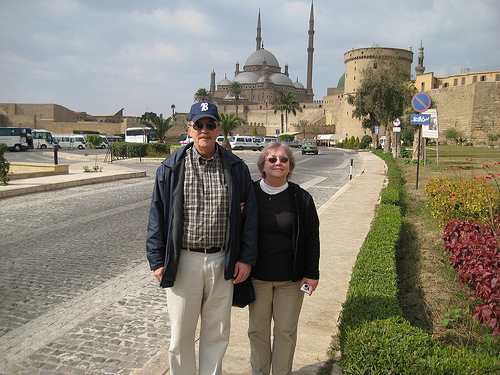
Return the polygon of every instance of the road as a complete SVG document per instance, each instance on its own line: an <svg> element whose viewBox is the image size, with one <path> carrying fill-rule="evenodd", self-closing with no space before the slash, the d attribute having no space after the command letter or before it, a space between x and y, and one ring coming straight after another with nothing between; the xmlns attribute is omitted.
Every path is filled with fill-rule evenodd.
<svg viewBox="0 0 500 375"><path fill-rule="evenodd" d="M2 288L0 303L0 374L42 374L47 373L78 374L127 374L141 368L169 341L169 324L164 293L158 286L149 269L145 254L145 241L148 212L155 172L160 162L120 161L116 163L138 170L146 170L147 177L39 193L3 199L0 210L0 281ZM320 148L320 155L301 155L299 150L295 150L296 166L291 179L310 192L318 209L349 180L351 159L353 160L353 175L361 166L361 160L356 153L335 149ZM35 150L29 152L4 154L8 161L53 162L53 153ZM235 152L248 164L254 181L260 177L256 164L258 152ZM78 162L78 155L92 150L74 150L74 159L59 159L59 164Z"/></svg>

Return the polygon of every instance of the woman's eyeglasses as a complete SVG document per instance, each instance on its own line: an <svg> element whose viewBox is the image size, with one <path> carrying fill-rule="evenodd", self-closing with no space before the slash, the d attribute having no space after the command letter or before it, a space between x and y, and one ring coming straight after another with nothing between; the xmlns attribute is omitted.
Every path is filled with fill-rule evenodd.
<svg viewBox="0 0 500 375"><path fill-rule="evenodd" d="M283 164L288 162L289 161L288 157L280 157L279 160ZM268 157L268 161L273 164L279 159L275 157L270 157L269 159Z"/></svg>
<svg viewBox="0 0 500 375"><path fill-rule="evenodd" d="M195 122L193 125L193 129L199 131L200 131L203 129L204 125L203 123L199 122ZM205 124L208 130L212 131L216 129L217 125L217 124L213 122L209 122Z"/></svg>

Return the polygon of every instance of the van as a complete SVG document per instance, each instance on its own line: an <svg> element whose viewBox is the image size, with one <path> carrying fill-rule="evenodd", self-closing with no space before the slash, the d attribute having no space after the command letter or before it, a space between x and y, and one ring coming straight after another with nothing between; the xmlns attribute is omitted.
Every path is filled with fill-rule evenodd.
<svg viewBox="0 0 500 375"><path fill-rule="evenodd" d="M55 137L57 144L59 148L72 148L85 149L87 146L85 135L77 134L56 134Z"/></svg>
<svg viewBox="0 0 500 375"><path fill-rule="evenodd" d="M264 143L266 144L270 142L276 141L279 140L275 137L264 137L263 142Z"/></svg>
<svg viewBox="0 0 500 375"><path fill-rule="evenodd" d="M239 150L241 151L247 149L251 150L258 151L263 149L263 145L254 141L254 137L248 136L234 136L232 140L231 142L230 140L231 149L235 150Z"/></svg>

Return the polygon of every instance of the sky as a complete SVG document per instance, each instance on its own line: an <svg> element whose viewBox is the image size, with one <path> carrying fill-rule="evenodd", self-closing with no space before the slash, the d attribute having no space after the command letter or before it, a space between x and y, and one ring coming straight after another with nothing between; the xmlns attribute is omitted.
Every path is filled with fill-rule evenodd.
<svg viewBox="0 0 500 375"><path fill-rule="evenodd" d="M124 116L140 116L145 112L172 114L172 104L177 112L188 112L195 92L200 88L209 89L211 72L215 70L217 83L226 77L232 81L237 61L242 71L247 58L255 51L257 20L260 9L264 48L273 53L283 70L288 63L290 78L306 86L308 34L311 0L0 0L0 103L55 103L74 111L97 116L112 115L124 107ZM316 100L322 100L330 86L335 88L345 69L344 54L353 49L376 46L407 49L411 46L414 53L413 74L417 62L418 48L423 44L425 72L434 72L435 76L459 75L464 67L473 72L500 70L500 0L352 0L348 1L314 0L314 29L313 88Z"/></svg>

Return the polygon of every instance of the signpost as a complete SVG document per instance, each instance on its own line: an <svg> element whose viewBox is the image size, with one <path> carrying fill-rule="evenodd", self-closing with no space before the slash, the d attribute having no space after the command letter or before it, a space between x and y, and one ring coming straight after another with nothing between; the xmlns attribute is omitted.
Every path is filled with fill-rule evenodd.
<svg viewBox="0 0 500 375"><path fill-rule="evenodd" d="M402 121L398 118L396 118L393 122L393 131L395 138L395 156L396 160L398 158L399 142L399 136L398 136L401 131L401 126L400 128L401 122Z"/></svg>
<svg viewBox="0 0 500 375"><path fill-rule="evenodd" d="M431 116L427 114L421 114L430 108L431 102L431 98L427 93L423 92L419 92L413 96L411 102L412 106L415 111L419 112L419 114L411 114L411 124L420 126L419 127L418 139L419 143L418 145L417 160L416 189L417 191L418 189L419 167L420 161L421 135L422 131L422 125L429 125Z"/></svg>

